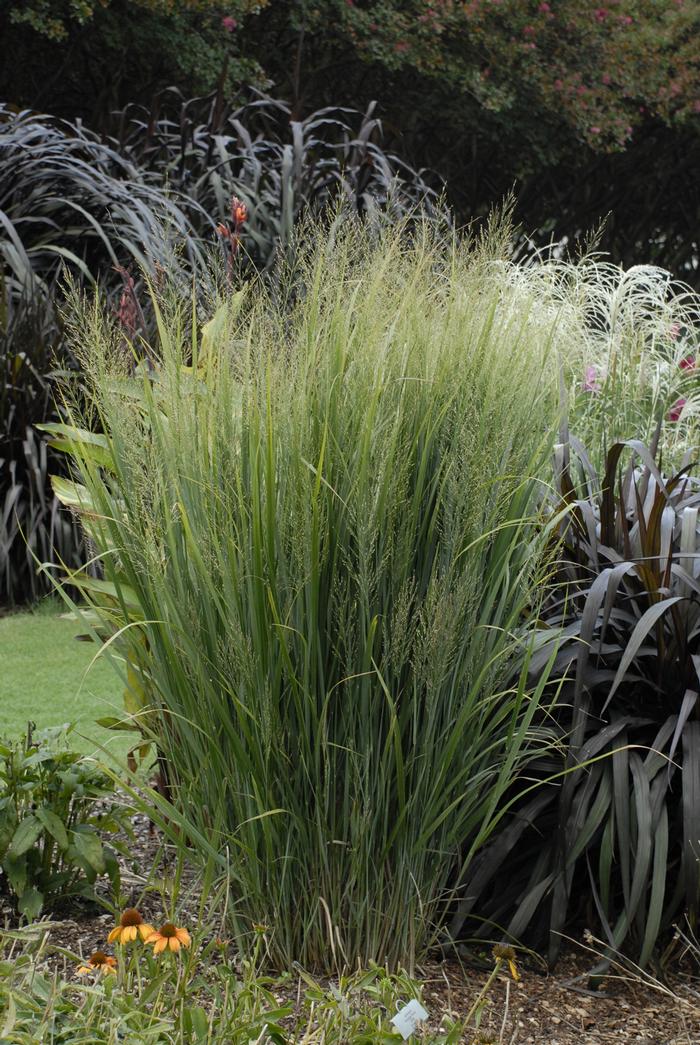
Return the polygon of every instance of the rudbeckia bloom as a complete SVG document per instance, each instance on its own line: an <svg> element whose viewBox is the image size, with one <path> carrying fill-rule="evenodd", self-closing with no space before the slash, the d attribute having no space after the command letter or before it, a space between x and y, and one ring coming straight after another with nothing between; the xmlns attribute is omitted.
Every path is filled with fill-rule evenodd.
<svg viewBox="0 0 700 1045"><path fill-rule="evenodd" d="M108 939L109 943L117 942L126 944L137 939L139 934L144 941L154 932L154 927L144 922L140 913L136 909L130 908L122 913L119 923L109 934Z"/></svg>
<svg viewBox="0 0 700 1045"><path fill-rule="evenodd" d="M154 930L151 935L147 938L146 943L154 945L154 954L158 954L166 950L170 950L177 953L181 947L188 948L191 946L191 939L190 935L186 929L177 927L172 923L165 923L158 931Z"/></svg>
<svg viewBox="0 0 700 1045"><path fill-rule="evenodd" d="M79 967L77 971L78 975L85 975L97 971L101 973L116 973L116 959L100 951L93 953L87 961L85 965Z"/></svg>

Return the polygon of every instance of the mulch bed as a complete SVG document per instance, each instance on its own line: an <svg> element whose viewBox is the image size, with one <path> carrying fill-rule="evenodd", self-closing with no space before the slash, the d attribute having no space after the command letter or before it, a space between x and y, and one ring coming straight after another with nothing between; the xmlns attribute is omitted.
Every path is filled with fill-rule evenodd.
<svg viewBox="0 0 700 1045"><path fill-rule="evenodd" d="M552 971L520 964L521 980L514 983L504 972L491 987L478 1038L469 1037L464 1040L505 1045L586 1045L590 1043L633 1043L637 1045L700 1045L700 969L682 967L664 983L616 968L600 981L597 991L588 989L588 975L597 958L584 943L572 946ZM424 984L423 1003L429 1012L429 1027L436 1031L445 1017L459 1018L469 1011L489 973L465 961L428 962L417 970L417 979ZM129 844L129 860L123 863L122 880L131 903L138 903L145 919L159 924L163 916L163 905L154 884L174 866L145 817L134 818L136 841ZM106 936L114 923L113 915L93 907L47 923L50 945L83 957L104 946ZM198 902L194 888L184 890L183 924L196 924ZM51 960L52 966L68 977L74 973L70 960L58 951ZM160 860L159 872L148 880L148 871ZM9 909L0 910L0 920L10 923Z"/></svg>

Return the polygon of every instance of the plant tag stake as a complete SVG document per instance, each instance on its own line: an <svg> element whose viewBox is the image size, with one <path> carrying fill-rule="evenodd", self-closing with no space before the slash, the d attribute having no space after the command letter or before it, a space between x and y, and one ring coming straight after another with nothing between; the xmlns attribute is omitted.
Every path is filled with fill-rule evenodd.
<svg viewBox="0 0 700 1045"><path fill-rule="evenodd" d="M401 1035L406 1041L417 1028L419 1024L428 1018L428 1013L417 1000L413 999L399 1011L390 1021Z"/></svg>

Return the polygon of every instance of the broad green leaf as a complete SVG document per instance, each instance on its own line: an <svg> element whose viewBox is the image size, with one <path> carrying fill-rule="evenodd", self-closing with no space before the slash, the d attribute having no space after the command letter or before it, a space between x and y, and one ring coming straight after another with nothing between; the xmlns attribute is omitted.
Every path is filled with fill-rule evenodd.
<svg viewBox="0 0 700 1045"><path fill-rule="evenodd" d="M93 832L89 830L75 830L72 836L74 845L77 852L90 866L97 874L103 874L106 869L104 853L100 838Z"/></svg>
<svg viewBox="0 0 700 1045"><path fill-rule="evenodd" d="M0 1041L12 1041L10 1036L14 1029L17 1017L17 1009L13 994L8 991L6 997L7 1009L4 1022L0 1031ZM10 968L7 973L7 982L10 983L9 976L13 970Z"/></svg>
<svg viewBox="0 0 700 1045"><path fill-rule="evenodd" d="M52 436L48 444L55 449L72 455L78 460L89 458L101 467L113 468L114 464L112 452L107 438L104 434L95 433L68 425L59 423L47 423L34 426Z"/></svg>
<svg viewBox="0 0 700 1045"><path fill-rule="evenodd" d="M141 607L136 592L128 585L119 580L115 583L104 579L82 576L77 581L81 590L92 594L105 596L124 606L131 618L141 616Z"/></svg>
<svg viewBox="0 0 700 1045"><path fill-rule="evenodd" d="M24 891L18 901L18 910L30 921L34 920L41 912L43 906L44 900L42 893L33 886Z"/></svg>
<svg viewBox="0 0 700 1045"><path fill-rule="evenodd" d="M35 812L36 817L55 840L63 851L67 849L69 843L66 829L60 818L51 810L44 807L40 807Z"/></svg>
<svg viewBox="0 0 700 1045"><path fill-rule="evenodd" d="M226 334L231 321L240 310L245 294L245 290L239 290L226 302L218 307L212 318L202 326L201 346L198 361L198 368L205 367L213 356L213 350L220 339Z"/></svg>
<svg viewBox="0 0 700 1045"><path fill-rule="evenodd" d="M14 834L7 854L12 858L18 858L28 851L38 840L43 830L43 825L35 816L30 815L22 819L17 827Z"/></svg>
<svg viewBox="0 0 700 1045"><path fill-rule="evenodd" d="M96 719L96 724L106 729L118 731L139 731L139 727L130 719L121 719L111 716Z"/></svg>
<svg viewBox="0 0 700 1045"><path fill-rule="evenodd" d="M51 478L51 484L56 496L63 506L94 515L98 514L92 498L85 486L54 474Z"/></svg>
<svg viewBox="0 0 700 1045"><path fill-rule="evenodd" d="M2 866L10 886L16 895L20 895L25 891L27 880L27 870L26 857L11 858L8 854L3 861Z"/></svg>

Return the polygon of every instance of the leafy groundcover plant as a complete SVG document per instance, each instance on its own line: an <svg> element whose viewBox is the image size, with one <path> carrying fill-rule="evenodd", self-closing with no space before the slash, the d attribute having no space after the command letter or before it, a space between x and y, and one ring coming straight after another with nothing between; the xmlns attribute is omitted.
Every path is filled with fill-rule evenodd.
<svg viewBox="0 0 700 1045"><path fill-rule="evenodd" d="M91 760L69 750L67 739L69 731L64 727L34 732L30 725L26 736L19 742L0 741L0 892L9 896L27 919L36 918L42 910L70 897L93 895L93 885L99 875L108 875L115 886L119 880L116 853L102 842L102 832L116 832L121 825L115 811L105 804L98 813L95 802L113 797L114 781Z"/></svg>
<svg viewBox="0 0 700 1045"><path fill-rule="evenodd" d="M540 768L542 778L566 771L559 787L548 786L517 809L515 816L487 852L464 890L469 895L452 927L458 933L469 909L505 924L516 937L535 926L555 957L568 921L577 913L600 925L612 952L626 946L645 966L660 936L683 911L694 925L700 901L700 875L697 856L700 843L700 553L698 546L700 482L685 469L665 475L652 449L637 441L616 444L608 451L604 475L599 477L580 443L559 446L554 510L569 509L558 525L556 564L540 616L544 648L530 664L535 669L558 643L557 669L570 675L551 717L561 732L561 759L550 758Z"/></svg>
<svg viewBox="0 0 700 1045"><path fill-rule="evenodd" d="M137 937L119 941L67 965L71 955L62 948L63 967L59 972L54 937L60 934L60 925L42 921L24 930L0 931L0 1023L3 1041L26 1045L49 1040L56 1043L106 1045L125 1040L132 1045L291 1045L304 1042L308 1045L377 1045L405 1040L392 1020L407 1003L423 1002L423 986L401 970L393 972L375 964L321 981L299 967L273 979L262 968L267 942L267 932L259 927L250 957L233 965L227 941L212 936L207 927L198 924L191 937L184 927L176 930L189 941L185 947L157 949L157 943ZM492 969L467 1012L457 1018L436 1008L436 999L428 1001L430 1022L419 1027L420 1040L428 1045L457 1045L458 1041L494 1041L491 1035L479 1031L496 977L504 974L519 975L509 948L494 949ZM130 921L141 916L133 909L123 914ZM50 961L54 964L53 974L46 971Z"/></svg>
<svg viewBox="0 0 700 1045"><path fill-rule="evenodd" d="M73 453L83 481L61 489L66 502L78 507L104 561L105 580L81 585L93 599L100 626L114 632L108 651L123 657L125 680L144 705L137 719L161 749L176 821L198 852L214 855L230 881L229 930L245 953L254 924L267 926L271 962L325 968L376 960L410 964L429 947L463 868L497 822L500 798L542 741L531 726L545 678L530 686L520 625L544 537L531 516L536 474L547 456L556 395L557 309L543 308L524 284L510 285L499 259L508 233L477 244L443 245L399 227L374 240L359 228L317 233L285 299L253 286L225 300L202 331L182 299L163 301L153 366L135 368L97 307L88 310L79 345L103 433L55 431L55 443Z"/></svg>

